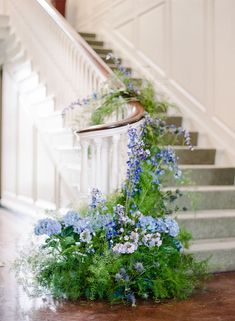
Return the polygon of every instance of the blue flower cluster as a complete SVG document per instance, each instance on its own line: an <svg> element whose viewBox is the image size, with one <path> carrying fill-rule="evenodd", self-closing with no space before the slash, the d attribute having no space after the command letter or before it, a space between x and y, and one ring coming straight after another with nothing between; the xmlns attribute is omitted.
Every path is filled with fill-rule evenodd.
<svg viewBox="0 0 235 321"><path fill-rule="evenodd" d="M162 218L154 218L151 216L141 216L139 220L139 225L142 229L153 233L156 232L169 234L172 237L176 237L179 233L179 226L177 222L172 218L168 217Z"/></svg>
<svg viewBox="0 0 235 321"><path fill-rule="evenodd" d="M53 219L49 218L45 218L38 221L38 222L34 229L35 235L45 235L50 236L61 233L62 226L61 225L59 222Z"/></svg>
<svg viewBox="0 0 235 321"><path fill-rule="evenodd" d="M80 213L78 213L74 211L68 211L64 217L63 218L62 223L63 223L65 227L74 226L74 224L78 222L81 218L79 214Z"/></svg>
<svg viewBox="0 0 235 321"><path fill-rule="evenodd" d="M135 128L130 127L128 131L128 151L127 172L127 176L128 184L125 186L128 197L132 197L136 193L140 191L140 187L138 187L139 179L140 179L140 175L142 171L141 165L141 161L146 160L150 154L150 151L144 149L144 143L142 139L140 137L136 128Z"/></svg>

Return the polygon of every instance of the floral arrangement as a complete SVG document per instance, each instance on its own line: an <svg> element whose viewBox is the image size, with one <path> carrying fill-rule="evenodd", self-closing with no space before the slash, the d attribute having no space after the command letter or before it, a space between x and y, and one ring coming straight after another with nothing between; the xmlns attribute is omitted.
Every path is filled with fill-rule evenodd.
<svg viewBox="0 0 235 321"><path fill-rule="evenodd" d="M24 271L29 269L37 286L44 290L49 290L54 297L72 300L83 299L95 300L100 299L108 300L113 303L129 302L135 307L137 298L159 300L171 298L183 299L189 296L205 276L206 262L196 262L192 254L184 251L188 246L190 235L179 227L171 212L176 210L172 205L174 199L180 196L179 190L173 193L163 191L162 186L169 175L180 180L181 172L177 164L177 159L173 149L169 147L161 147L161 142L167 134L183 134L187 145L192 148L188 134L184 129L168 126L163 121L156 118L152 118L147 114L140 130L130 127L128 133L128 154L126 179L121 190L107 198L96 188L92 189L90 204L80 210L70 209L63 215L57 214L57 218L48 218L40 220L35 227L35 235L45 237L40 245L29 255L23 256L18 263L18 270Z"/></svg>
<svg viewBox="0 0 235 321"><path fill-rule="evenodd" d="M73 127L79 130L80 129L85 126L92 125L98 125L104 123L111 114L119 110L123 110L128 103L132 101L136 101L142 104L147 112L152 116L158 114L159 118L161 113L165 113L169 107L176 107L175 105L166 100L163 94L156 94L152 83L146 80L135 79L131 77L130 71L122 65L119 58L111 53L107 55L106 60L112 60L116 68L113 75L103 85L100 91L92 93L92 95L82 99L77 99L64 109L62 113L63 117L72 110L76 110L77 114L73 121ZM84 115L89 115L88 119L84 120Z"/></svg>

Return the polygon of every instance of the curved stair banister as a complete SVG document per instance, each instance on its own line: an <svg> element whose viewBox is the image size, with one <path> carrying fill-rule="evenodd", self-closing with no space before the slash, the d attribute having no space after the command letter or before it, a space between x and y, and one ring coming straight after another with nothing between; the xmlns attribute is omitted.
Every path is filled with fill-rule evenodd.
<svg viewBox="0 0 235 321"><path fill-rule="evenodd" d="M41 76L46 82L48 91L55 95L56 104L55 109L60 111L72 101L86 97L99 90L103 83L114 73L91 47L46 0L7 0L7 11L13 22L13 28L17 30L17 35L25 46L28 56L33 56L33 61L40 71ZM137 102L131 102L127 104L128 113L117 115L110 119L108 123L98 126L84 128L76 133L81 149L81 176L78 188L80 195L86 197L88 190L92 187L101 188L104 193L108 193L119 187L125 171L126 156L127 130L129 125L138 126L144 114L144 108ZM73 110L67 114L64 125L68 127L73 116ZM117 81L118 88L124 86L121 82Z"/></svg>
<svg viewBox="0 0 235 321"><path fill-rule="evenodd" d="M81 146L81 168L80 193L81 196L86 196L87 191L94 187L101 189L106 194L111 192L120 187L125 175L126 168L127 148L126 150L127 142L127 131L129 126L138 127L143 119L144 113L144 108L137 102L131 102L128 107L132 109L132 114L128 117L112 123L88 127L84 129L75 132Z"/></svg>

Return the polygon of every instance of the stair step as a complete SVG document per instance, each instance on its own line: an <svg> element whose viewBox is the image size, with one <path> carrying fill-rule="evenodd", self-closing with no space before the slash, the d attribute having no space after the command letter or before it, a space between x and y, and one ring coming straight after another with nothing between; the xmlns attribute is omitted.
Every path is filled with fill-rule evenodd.
<svg viewBox="0 0 235 321"><path fill-rule="evenodd" d="M30 74L29 77L27 77L20 82L19 83L19 87L21 92L27 92L27 91L35 89L39 84L39 77L38 73L34 72Z"/></svg>
<svg viewBox="0 0 235 321"><path fill-rule="evenodd" d="M86 41L91 47L95 46L98 47L96 46L100 47L103 47L104 46L104 42L103 41L99 41L94 39L88 39L90 38L86 39Z"/></svg>
<svg viewBox="0 0 235 321"><path fill-rule="evenodd" d="M20 64L19 68L13 72L13 77L17 80L15 81L20 81L30 76L31 72L32 72L31 63L30 61L28 61L24 62L21 66Z"/></svg>
<svg viewBox="0 0 235 321"><path fill-rule="evenodd" d="M110 63L109 62L114 64L114 59L113 58L109 58L109 60L105 59L107 58L107 54L99 54L100 58L102 58L106 63ZM122 63L122 59L121 59L118 57L120 63Z"/></svg>
<svg viewBox="0 0 235 321"><path fill-rule="evenodd" d="M63 163L65 166L67 163L78 164L81 162L81 152L80 154L81 149L78 145L78 147L70 147L64 146L60 146L56 148L55 149L56 153L57 153L61 164Z"/></svg>
<svg viewBox="0 0 235 321"><path fill-rule="evenodd" d="M183 120L182 116L167 116L165 120L166 124L169 125L176 125L174 126L178 127L182 126L182 120Z"/></svg>
<svg viewBox="0 0 235 321"><path fill-rule="evenodd" d="M41 100L46 98L47 90L46 86L42 84L41 84L37 86L36 87L25 92L24 91L24 95L29 103L32 104L36 103Z"/></svg>
<svg viewBox="0 0 235 321"><path fill-rule="evenodd" d="M42 99L34 104L31 104L30 108L32 113L36 116L42 116L40 117L47 116L53 114L55 106L55 103L54 96L48 96L44 99Z"/></svg>
<svg viewBox="0 0 235 321"><path fill-rule="evenodd" d="M202 260L206 259L210 257L209 264L209 272L216 272L235 271L235 238L223 238L221 239L205 239L194 241L190 248L190 250L198 260Z"/></svg>
<svg viewBox="0 0 235 321"><path fill-rule="evenodd" d="M209 210L216 209L220 210L221 209L235 209L235 186L200 186L188 187L184 186L179 188L183 195L176 200L170 203L169 206L173 208L178 205L180 212L181 210L194 211ZM165 188L162 190L173 190L170 188Z"/></svg>
<svg viewBox="0 0 235 321"><path fill-rule="evenodd" d="M164 136L165 145L185 145L185 141L183 136L180 135L178 136L170 134L168 134ZM191 144L194 146L196 146L198 141L198 132L190 132Z"/></svg>
<svg viewBox="0 0 235 321"><path fill-rule="evenodd" d="M60 111L56 111L48 115L42 116L38 119L38 123L39 125L44 131L54 129L62 129L63 127L64 121L62 115Z"/></svg>
<svg viewBox="0 0 235 321"><path fill-rule="evenodd" d="M207 211L189 212L185 212L177 213L177 220L181 226L185 228L190 232L191 232L194 239L217 238L235 237L235 210L209 210Z"/></svg>
<svg viewBox="0 0 235 321"><path fill-rule="evenodd" d="M195 147L193 151L190 150L186 147L174 147L176 155L177 156L179 157L178 163L181 165L192 164L190 165L202 164L207 165L216 163L215 162L215 156L216 150L211 148L203 148Z"/></svg>
<svg viewBox="0 0 235 321"><path fill-rule="evenodd" d="M93 46L92 48L96 51L97 54L106 54L106 55L113 52L111 49L109 49L97 46Z"/></svg>
<svg viewBox="0 0 235 321"><path fill-rule="evenodd" d="M51 142L53 146L63 145L64 146L73 147L75 144L76 140L75 136L71 130L66 128L61 128L59 129L53 129L45 131L44 133L48 135Z"/></svg>
<svg viewBox="0 0 235 321"><path fill-rule="evenodd" d="M96 38L96 34L94 33L83 32L79 32L80 35L85 39L89 38L90 40L90 38L95 39Z"/></svg>
<svg viewBox="0 0 235 321"><path fill-rule="evenodd" d="M221 167L210 165L182 165L181 168L183 175L188 181L187 185L198 185L202 186L205 185L234 185L235 173L235 168L225 167ZM169 186L170 182L168 182Z"/></svg>

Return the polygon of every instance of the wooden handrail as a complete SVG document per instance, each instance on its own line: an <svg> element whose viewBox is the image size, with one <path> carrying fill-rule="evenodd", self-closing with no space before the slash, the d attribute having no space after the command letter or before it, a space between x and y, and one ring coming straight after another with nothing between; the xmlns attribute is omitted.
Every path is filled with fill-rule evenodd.
<svg viewBox="0 0 235 321"><path fill-rule="evenodd" d="M130 102L130 106L131 105L133 110L134 110L133 114L129 117L125 119L107 124L98 125L89 127L81 130L80 130L74 132L78 134L86 133L94 131L106 130L120 127L135 123L140 120L144 117L145 111L143 107L140 103L136 102Z"/></svg>
<svg viewBox="0 0 235 321"><path fill-rule="evenodd" d="M88 56L91 61L97 66L104 76L108 77L112 72L112 71L107 65L97 54L80 35L79 33L74 30L74 29L67 21L51 4L44 0L35 0L46 12L51 18L54 22L63 32L78 49L79 50L84 50Z"/></svg>
<svg viewBox="0 0 235 321"><path fill-rule="evenodd" d="M35 0L47 13L58 27L60 28L79 50L83 49L86 53L92 63L96 65L96 66L107 79L114 73L92 48L70 25L58 11L50 4L44 0ZM130 102L129 104L133 110L133 114L129 117L125 119L111 123L107 125L105 124L94 126L89 127L76 132L79 133L83 133L101 130L105 130L113 128L116 128L128 125L128 124L132 124L142 119L144 115L144 108L140 103L136 102ZM124 85L121 83L120 81L120 85Z"/></svg>

